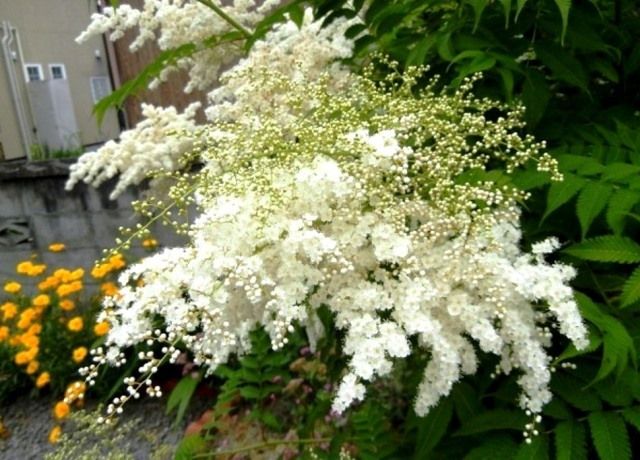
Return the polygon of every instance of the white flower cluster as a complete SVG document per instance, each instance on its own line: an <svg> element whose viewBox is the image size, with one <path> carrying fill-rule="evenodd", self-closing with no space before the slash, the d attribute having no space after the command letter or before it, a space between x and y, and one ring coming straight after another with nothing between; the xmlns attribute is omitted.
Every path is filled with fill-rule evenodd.
<svg viewBox="0 0 640 460"><path fill-rule="evenodd" d="M196 128L194 118L201 103L191 103L183 113L178 113L175 107L163 108L146 104L142 104L142 113L145 119L138 124L135 129L123 132L119 142L109 141L97 151L84 154L77 162L70 167L70 177L65 187L68 191L81 180L97 187L106 180L118 175L118 181L111 194L113 200L130 185L138 184L154 172L179 170L185 166L185 155L193 148L193 140L190 135Z"/></svg>
<svg viewBox="0 0 640 460"><path fill-rule="evenodd" d="M334 408L338 413L366 395L365 382L390 374L395 360L420 352L430 357L414 404L417 414L426 414L463 375L477 371L477 349L499 356L502 372L518 371L522 407L538 413L549 398L550 358L546 351L555 329L580 348L586 346L586 332L568 284L575 272L568 266L547 263L543 257L558 245L553 239L536 245L532 254L521 252L517 202L524 196L511 187L484 180L460 180L466 172L479 174L498 161L506 172L538 157L539 144L516 133L523 110L507 111L497 103L470 97L471 81L465 82L455 94L436 94L429 88L416 95L412 88L421 71L415 70L378 84L365 77L351 77L350 85L337 93L328 78L293 81L276 71L246 75L254 87L281 87L282 101L293 117L283 125L278 107L265 107L248 115L252 122L212 125L194 134L205 167L194 177L201 215L191 227L189 247L167 249L140 262L122 274L120 294L106 302L102 318L113 326L106 342L116 362L122 348L159 337L184 343L197 363L211 371L233 354L247 352L250 332L261 326L269 333L274 350L287 346L287 334L299 325L306 328L310 341L324 334L317 313L327 307L344 336L343 351L350 361L336 393ZM151 331L158 316L164 319L167 332ZM494 122L484 116L488 109L506 112Z"/></svg>
<svg viewBox="0 0 640 460"><path fill-rule="evenodd" d="M231 25L203 3L191 0L145 0L142 9L138 10L125 3L115 7L107 7L100 13L92 14L90 26L77 38L78 43L85 41L92 36L108 33L111 40L116 40L122 37L126 31L137 27L137 36L130 47L133 52L149 41L154 40L162 50L174 49L189 43L200 44L213 37L221 37L233 30ZM215 82L222 68L239 57L241 49L236 42L229 42L213 47L202 46L193 56L181 58L176 65L188 71L190 79L185 89L188 93L194 89L210 89ZM267 0L258 2L254 0L234 0L220 5L224 12L232 17L242 26L250 28L281 3L280 0Z"/></svg>
<svg viewBox="0 0 640 460"><path fill-rule="evenodd" d="M353 42L344 38L344 31L360 19L338 19L322 29L322 20L314 20L311 8L306 8L300 28L290 21L277 25L252 47L250 53L222 75L220 85L209 93L210 104L205 109L206 117L213 122L236 122L251 123L256 113L277 108L279 112L277 118L284 123L292 118L279 82L274 80L263 81L257 86L249 76L267 70L279 72L282 78L298 82L316 79L322 74L328 75L335 90L346 86L350 73L336 60L349 57L352 52ZM120 142L109 142L95 153L85 154L73 168L67 190L82 180L95 186L116 175L121 174L111 197L117 197L127 186L141 182L145 177L163 169L171 172L183 165L179 160L193 147L188 136L176 137L175 132L191 132L195 126L194 117L197 106L191 105L180 115L175 108L160 108L143 104L144 120L133 129L123 133ZM91 35L112 31L111 40L117 39L129 28L139 26L139 36L131 47L135 49L159 31L160 48L166 49L229 32L229 25L208 8L199 3L184 1L165 1L147 0L141 12L124 3L117 8L105 8L104 13L94 15L90 26L78 39L82 40ZM240 54L223 47L201 49L188 60L191 72L188 88L212 89L222 65L236 59ZM226 12L245 25L253 24L263 17L277 2L238 1L224 7Z"/></svg>

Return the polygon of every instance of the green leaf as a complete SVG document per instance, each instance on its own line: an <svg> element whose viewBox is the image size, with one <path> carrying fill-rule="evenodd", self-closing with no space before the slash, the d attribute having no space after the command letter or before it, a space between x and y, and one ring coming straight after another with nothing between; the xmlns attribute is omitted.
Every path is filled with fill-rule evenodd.
<svg viewBox="0 0 640 460"><path fill-rule="evenodd" d="M484 10L488 4L490 0L466 0L466 3L470 5L474 12L474 24L473 31L475 34L480 21Z"/></svg>
<svg viewBox="0 0 640 460"><path fill-rule="evenodd" d="M602 409L602 403L593 390L584 388L584 383L573 376L565 372L556 372L553 376L551 383L551 388L554 394L560 397L570 405L584 411L593 411Z"/></svg>
<svg viewBox="0 0 640 460"><path fill-rule="evenodd" d="M203 451L208 447L204 439L198 435L191 435L183 438L178 445L175 453L174 460L192 460L194 457L194 455Z"/></svg>
<svg viewBox="0 0 640 460"><path fill-rule="evenodd" d="M485 411L481 413L469 420L463 422L462 427L453 436L465 436L472 435L494 430L511 429L511 430L522 431L529 419L522 411L513 411L498 409Z"/></svg>
<svg viewBox="0 0 640 460"><path fill-rule="evenodd" d="M515 441L511 437L504 435L500 435L496 436L492 436L483 440L482 444L469 451L463 460L512 460L518 447Z"/></svg>
<svg viewBox="0 0 640 460"><path fill-rule="evenodd" d="M516 14L515 19L517 21L522 10L526 4L528 0L517 0Z"/></svg>
<svg viewBox="0 0 640 460"><path fill-rule="evenodd" d="M618 83L619 79L618 72L609 60L593 58L588 63L589 68L597 72L610 81L614 83Z"/></svg>
<svg viewBox="0 0 640 460"><path fill-rule="evenodd" d="M540 61L550 69L556 79L563 81L571 85L579 88L589 95L588 84L588 77L581 63L573 55L563 48L549 42L537 42L534 46L536 54Z"/></svg>
<svg viewBox="0 0 640 460"><path fill-rule="evenodd" d="M586 437L586 430L582 424L573 420L569 420L558 423L554 430L556 453L556 460L587 460Z"/></svg>
<svg viewBox="0 0 640 460"><path fill-rule="evenodd" d="M503 67L499 67L495 70L500 74L503 86L503 89L505 94L505 98L508 102L512 101L513 97L514 80L512 71Z"/></svg>
<svg viewBox="0 0 640 460"><path fill-rule="evenodd" d="M186 410L196 388L201 379L200 373L195 377L190 375L183 377L172 391L168 399L167 404L166 413L169 414L177 407L175 424L179 423L183 418Z"/></svg>
<svg viewBox="0 0 640 460"><path fill-rule="evenodd" d="M499 0L502 5L504 10L505 18L505 28L508 28L509 24L509 22L512 6L512 0Z"/></svg>
<svg viewBox="0 0 640 460"><path fill-rule="evenodd" d="M564 252L580 259L599 262L630 263L636 263L640 262L640 245L631 239L626 237L613 235L606 235L586 240L580 243L575 244L564 250Z"/></svg>
<svg viewBox="0 0 640 460"><path fill-rule="evenodd" d="M640 193L635 192L624 189L616 191L611 197L606 214L606 219L607 223L613 232L617 235L621 234L624 230L626 218L640 200Z"/></svg>
<svg viewBox="0 0 640 460"><path fill-rule="evenodd" d="M571 0L554 0L560 12L562 23L561 43L564 44L564 39L568 23L569 13L571 6Z"/></svg>
<svg viewBox="0 0 640 460"><path fill-rule="evenodd" d="M516 171L512 176L512 183L521 190L525 190L525 191L540 187L547 184L551 181L549 174L534 170L525 170L521 171Z"/></svg>
<svg viewBox="0 0 640 460"><path fill-rule="evenodd" d="M525 117L526 122L531 128L538 124L538 123L545 113L548 103L551 97L551 93L549 89L549 85L544 76L540 71L533 69L528 69L526 75L522 91L522 99L526 108Z"/></svg>
<svg viewBox="0 0 640 460"><path fill-rule="evenodd" d="M240 388L240 393L242 397L248 400L252 400L261 399L262 397L262 393L260 389L256 387L252 386L244 386Z"/></svg>
<svg viewBox="0 0 640 460"><path fill-rule="evenodd" d="M637 267L632 273L627 280L624 285L621 297L621 307L627 307L636 302L640 299L640 267Z"/></svg>
<svg viewBox="0 0 640 460"><path fill-rule="evenodd" d="M417 65L421 65L425 63L427 54L429 51L436 43L437 36L432 34L425 37L416 44L409 54L407 60L407 66Z"/></svg>
<svg viewBox="0 0 640 460"><path fill-rule="evenodd" d="M587 182L586 180L572 174L564 174L564 180L560 182L554 182L550 187L547 196L547 203L545 212L542 218L543 221L554 211L570 200L585 186Z"/></svg>
<svg viewBox="0 0 640 460"><path fill-rule="evenodd" d="M414 457L416 459L421 459L426 458L442 438L446 432L453 415L453 402L448 398L439 403L436 407L431 410L426 417L418 420L418 440Z"/></svg>
<svg viewBox="0 0 640 460"><path fill-rule="evenodd" d="M640 432L640 407L636 406L637 407L631 407L623 410L622 415L626 422L631 425Z"/></svg>
<svg viewBox="0 0 640 460"><path fill-rule="evenodd" d="M613 191L612 187L598 182L589 182L581 191L578 197L576 211L581 226L582 234L582 238L584 239L591 225L596 217L603 211L607 204L609 198Z"/></svg>
<svg viewBox="0 0 640 460"><path fill-rule="evenodd" d="M602 179L608 181L617 181L631 177L631 178L635 178L640 171L640 166L635 165L627 163L618 162L614 162L607 165L606 166L602 175Z"/></svg>
<svg viewBox="0 0 640 460"><path fill-rule="evenodd" d="M565 350L554 360L554 364L557 364L568 359L570 359L590 353L598 349L602 344L602 337L593 327L589 327L589 344L586 348L579 350L572 344L569 344Z"/></svg>
<svg viewBox="0 0 640 460"><path fill-rule="evenodd" d="M481 408L476 390L472 386L465 382L459 382L454 387L451 393L454 403L456 414L460 420L469 420L479 412Z"/></svg>
<svg viewBox="0 0 640 460"><path fill-rule="evenodd" d="M593 441L597 452L601 460L622 460L631 459L631 450L627 431L622 417L616 413L612 412L594 412L588 416L588 420L591 430Z"/></svg>
<svg viewBox="0 0 640 460"><path fill-rule="evenodd" d="M523 442L518 449L514 460L545 460L549 458L549 449L547 436L543 434L539 434L531 439L530 443Z"/></svg>

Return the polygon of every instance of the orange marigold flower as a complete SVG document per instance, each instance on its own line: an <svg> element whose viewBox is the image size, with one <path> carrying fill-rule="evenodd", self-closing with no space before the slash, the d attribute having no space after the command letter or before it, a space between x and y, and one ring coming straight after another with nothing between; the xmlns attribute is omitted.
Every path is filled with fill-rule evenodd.
<svg viewBox="0 0 640 460"><path fill-rule="evenodd" d="M95 335L100 336L102 336L108 333L110 329L110 326L108 322L104 321L97 323L94 327L94 331Z"/></svg>
<svg viewBox="0 0 640 460"><path fill-rule="evenodd" d="M20 314L20 318L17 324L18 328L25 330L31 326L33 320L38 316L38 312L33 308L27 308Z"/></svg>
<svg viewBox="0 0 640 460"><path fill-rule="evenodd" d="M0 342L4 341L5 340L9 337L10 333L9 329L7 326L3 326L1 327L0 328Z"/></svg>
<svg viewBox="0 0 640 460"><path fill-rule="evenodd" d="M39 346L40 340L38 336L27 333L20 335L20 342L26 347L30 349L36 348Z"/></svg>
<svg viewBox="0 0 640 460"><path fill-rule="evenodd" d="M73 318L68 321L67 325L68 329L73 332L78 332L82 330L84 325L83 323L83 319L81 317L77 316Z"/></svg>
<svg viewBox="0 0 640 460"><path fill-rule="evenodd" d="M42 388L48 384L50 383L50 373L45 371L40 374L36 380L35 384L37 388Z"/></svg>
<svg viewBox="0 0 640 460"><path fill-rule="evenodd" d="M27 331L27 334L34 335L40 334L42 330L42 325L38 323L34 324L32 324Z"/></svg>
<svg viewBox="0 0 640 460"><path fill-rule="evenodd" d="M68 404L63 401L59 401L54 407L54 416L57 420L61 420L65 418L69 415L70 411L70 408Z"/></svg>
<svg viewBox="0 0 640 460"><path fill-rule="evenodd" d="M112 282L106 282L106 283L101 284L100 289L103 295L111 297L116 295L119 294L119 290L116 284Z"/></svg>
<svg viewBox="0 0 640 460"><path fill-rule="evenodd" d="M84 275L84 269L80 268L77 268L77 269L71 272L69 277L71 281L80 280Z"/></svg>
<svg viewBox="0 0 640 460"><path fill-rule="evenodd" d="M31 277L38 276L43 273L46 269L46 265L44 264L40 264L36 265L32 265L31 267L26 274Z"/></svg>
<svg viewBox="0 0 640 460"><path fill-rule="evenodd" d="M72 354L72 358L75 363L81 363L85 358L88 352L87 348L83 346L74 349Z"/></svg>
<svg viewBox="0 0 640 460"><path fill-rule="evenodd" d="M64 250L65 250L66 247L65 244L61 243L53 243L49 245L48 249L52 252L60 252Z"/></svg>
<svg viewBox="0 0 640 460"><path fill-rule="evenodd" d="M70 280L71 271L68 270L63 268L58 268L53 274L54 278L55 277L62 282L65 283L69 282Z"/></svg>
<svg viewBox="0 0 640 460"><path fill-rule="evenodd" d="M39 362L34 360L29 363L26 369L26 373L30 375L34 374L38 370L39 366Z"/></svg>
<svg viewBox="0 0 640 460"><path fill-rule="evenodd" d="M76 306L74 301L69 299L64 299L59 302L59 306L62 310L66 311L70 311L76 308L74 307Z"/></svg>
<svg viewBox="0 0 640 460"><path fill-rule="evenodd" d="M51 429L48 438L49 443L54 444L56 444L59 440L61 436L62 432L62 430L61 426L57 425Z"/></svg>
<svg viewBox="0 0 640 460"><path fill-rule="evenodd" d="M32 300L33 305L39 307L45 307L49 305L50 305L50 297L45 294L41 294L37 296Z"/></svg>
<svg viewBox="0 0 640 460"><path fill-rule="evenodd" d="M126 262L125 261L122 254L117 253L109 258L108 261L112 268L116 270L120 269L126 266Z"/></svg>
<svg viewBox="0 0 640 460"><path fill-rule="evenodd" d="M65 400L72 403L78 399L83 399L86 391L86 384L82 381L77 381L70 383L67 387L65 391Z"/></svg>
<svg viewBox="0 0 640 460"><path fill-rule="evenodd" d="M16 294L20 291L22 287L20 283L13 281L5 283L4 287L4 291L10 294Z"/></svg>
<svg viewBox="0 0 640 460"><path fill-rule="evenodd" d="M45 291L49 289L55 288L60 284L60 280L55 276L54 277L53 275L48 277L44 280L38 284L38 289L42 291Z"/></svg>
<svg viewBox="0 0 640 460"><path fill-rule="evenodd" d="M11 319L16 316L18 310L18 306L14 303L12 302L5 302L0 308L3 314L3 321L5 321Z"/></svg>
<svg viewBox="0 0 640 460"><path fill-rule="evenodd" d="M33 265L33 263L29 260L25 261L23 261L17 264L16 269L16 273L24 275L28 274L31 269Z"/></svg>
<svg viewBox="0 0 640 460"><path fill-rule="evenodd" d="M91 271L91 276L96 279L100 279L106 276L111 270L111 265L107 263L105 264L99 264L95 265Z"/></svg>
<svg viewBox="0 0 640 460"><path fill-rule="evenodd" d="M31 359L30 353L27 351L19 351L15 356L14 360L17 365L23 365L28 363Z"/></svg>

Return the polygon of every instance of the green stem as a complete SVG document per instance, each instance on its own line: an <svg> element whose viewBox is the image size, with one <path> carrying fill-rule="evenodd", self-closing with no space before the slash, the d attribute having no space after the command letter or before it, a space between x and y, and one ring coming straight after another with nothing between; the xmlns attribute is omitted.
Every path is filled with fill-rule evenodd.
<svg viewBox="0 0 640 460"><path fill-rule="evenodd" d="M252 37L252 34L238 22L226 13L223 9L218 6L211 0L195 0L211 9L219 16L234 28L238 30L244 37L248 39Z"/></svg>
<svg viewBox="0 0 640 460"><path fill-rule="evenodd" d="M332 441L332 438L306 438L308 439L286 440L267 440L263 442L253 444L233 449L208 453L197 454L192 458L208 458L225 455L232 455L244 452L261 449L266 447L270 447L282 445L295 445L314 444L318 444Z"/></svg>

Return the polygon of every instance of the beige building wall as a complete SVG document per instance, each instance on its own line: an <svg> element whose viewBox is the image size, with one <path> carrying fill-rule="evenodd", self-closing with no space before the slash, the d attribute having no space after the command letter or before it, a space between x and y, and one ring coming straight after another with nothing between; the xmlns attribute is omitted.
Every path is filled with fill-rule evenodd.
<svg viewBox="0 0 640 460"><path fill-rule="evenodd" d="M24 64L29 63L42 65L44 79L51 79L49 64L64 64L73 102L73 107L78 126L81 144L86 145L101 143L118 136L119 132L116 116L113 111L106 116L100 128L92 114L93 102L91 83L91 77L109 77L107 54L101 37L95 37L79 46L74 40L87 25L91 14L96 11L95 0L0 0L0 21L9 21L17 30L22 49L24 63L20 62L20 55L14 63L18 81L22 88L27 110L29 111L25 81ZM4 60L0 60L0 140L4 146L6 159L24 156L14 110L11 99ZM33 117L29 116L29 121L33 125Z"/></svg>

